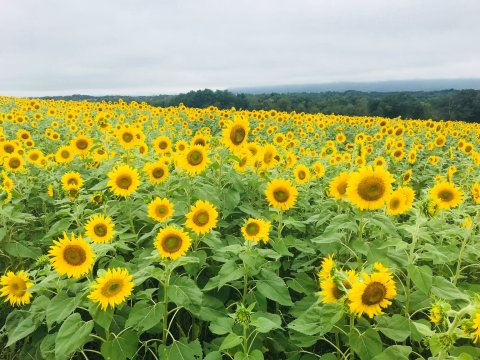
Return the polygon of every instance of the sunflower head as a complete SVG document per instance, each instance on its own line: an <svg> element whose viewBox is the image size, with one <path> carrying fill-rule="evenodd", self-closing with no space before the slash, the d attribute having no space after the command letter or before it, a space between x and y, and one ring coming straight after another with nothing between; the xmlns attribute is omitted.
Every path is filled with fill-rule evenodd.
<svg viewBox="0 0 480 360"><path fill-rule="evenodd" d="M5 297L4 302L10 302L10 305L14 306L18 306L22 305L29 304L32 294L28 289L34 284L29 280L29 275L22 270L16 274L10 271L5 275L0 278L0 297Z"/></svg>
<svg viewBox="0 0 480 360"><path fill-rule="evenodd" d="M390 194L391 190L391 185L394 180L390 173L381 167L366 166L362 168L357 172L353 173L348 181L346 192L348 198L354 205L363 210L373 210L381 208Z"/></svg>
<svg viewBox="0 0 480 360"><path fill-rule="evenodd" d="M157 162L145 164L144 168L144 172L148 175L149 181L150 183L155 184L159 184L163 182L168 178L169 172L168 166L162 161L157 161Z"/></svg>
<svg viewBox="0 0 480 360"><path fill-rule="evenodd" d="M178 155L178 162L181 168L191 175L195 175L200 173L204 171L207 167L210 161L206 151L205 147L198 145L194 145Z"/></svg>
<svg viewBox="0 0 480 360"><path fill-rule="evenodd" d="M162 199L157 196L154 200L149 203L147 207L148 209L148 216L153 219L157 221L162 222L168 219L173 215L174 211L173 205L168 199L164 198Z"/></svg>
<svg viewBox="0 0 480 360"><path fill-rule="evenodd" d="M155 246L159 253L162 258L169 258L173 260L185 255L189 248L191 244L191 239L189 235L184 231L182 229L178 229L171 226L167 226L167 227L161 230L158 234L155 241Z"/></svg>
<svg viewBox="0 0 480 360"><path fill-rule="evenodd" d="M62 176L61 180L63 189L67 190L68 189L75 188L80 189L83 185L84 182L82 178L80 173L76 172L67 172Z"/></svg>
<svg viewBox="0 0 480 360"><path fill-rule="evenodd" d="M112 223L112 219L101 214L96 214L91 217L85 226L86 235L95 243L106 243L110 242L113 237L114 231L114 224Z"/></svg>
<svg viewBox="0 0 480 360"><path fill-rule="evenodd" d="M296 166L294 170L295 182L298 184L303 184L307 183L310 179L311 176L310 171L305 165L301 164L297 166Z"/></svg>
<svg viewBox="0 0 480 360"><path fill-rule="evenodd" d="M112 171L108 173L109 180L108 185L113 193L118 196L128 197L135 192L138 187L140 183L139 175L137 170L133 168L128 165L121 165L116 168Z"/></svg>
<svg viewBox="0 0 480 360"><path fill-rule="evenodd" d="M247 142L249 130L250 130L248 120L246 119L237 119L234 121L229 123L227 127L223 130L222 139L223 143L231 150L234 151L244 146Z"/></svg>
<svg viewBox="0 0 480 360"><path fill-rule="evenodd" d="M212 204L207 201L198 200L191 208L191 210L186 216L186 227L198 234L203 234L208 232L213 229L216 225L218 221L218 212Z"/></svg>
<svg viewBox="0 0 480 360"><path fill-rule="evenodd" d="M343 172L337 176L330 182L329 186L329 190L330 196L331 196L338 200L345 199L346 197L346 191L349 178L349 174L347 172Z"/></svg>
<svg viewBox="0 0 480 360"><path fill-rule="evenodd" d="M295 204L297 199L298 193L297 189L289 180L279 179L274 179L268 183L265 192L266 197L269 205L276 209L284 211L292 208Z"/></svg>
<svg viewBox="0 0 480 360"><path fill-rule="evenodd" d="M265 243L267 243L269 239L269 234L271 223L262 219L249 218L245 223L241 229L243 235L246 240L257 242L261 240Z"/></svg>
<svg viewBox="0 0 480 360"><path fill-rule="evenodd" d="M458 188L452 183L446 181L442 181L438 183L431 189L430 194L431 199L433 200L440 209L449 209L457 207L463 200L463 194L459 188Z"/></svg>
<svg viewBox="0 0 480 360"><path fill-rule="evenodd" d="M108 269L103 276L96 279L96 283L91 286L91 292L88 297L88 298L101 305L102 310L106 310L108 306L113 308L117 305L121 304L131 293L134 286L132 278L127 269L121 268L116 268L114 269Z"/></svg>

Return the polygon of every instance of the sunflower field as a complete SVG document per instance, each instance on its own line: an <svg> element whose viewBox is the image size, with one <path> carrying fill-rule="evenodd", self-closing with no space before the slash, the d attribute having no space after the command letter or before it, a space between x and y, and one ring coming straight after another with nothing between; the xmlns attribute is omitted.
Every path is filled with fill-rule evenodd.
<svg viewBox="0 0 480 360"><path fill-rule="evenodd" d="M134 102L77 102L0 97L0 359L95 359L244 360L281 359L303 360L480 359L480 239L479 235L480 185L480 127L476 124L315 114L188 108L184 106L160 108Z"/></svg>

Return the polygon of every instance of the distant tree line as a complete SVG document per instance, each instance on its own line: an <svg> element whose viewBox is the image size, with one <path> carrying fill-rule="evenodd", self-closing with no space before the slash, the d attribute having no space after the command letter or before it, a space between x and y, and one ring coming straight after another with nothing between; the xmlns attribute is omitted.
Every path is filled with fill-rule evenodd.
<svg viewBox="0 0 480 360"><path fill-rule="evenodd" d="M406 92L361 92L357 91L309 93L236 94L226 90L215 90L205 89L176 95L140 96L136 97L122 96L109 96L99 97L76 95L65 97L48 97L50 98L71 100L108 101L115 101L121 98L126 101L146 102L153 106L176 106L182 103L186 106L204 108L212 105L222 109L231 108L252 110L259 109L275 109L281 111L292 112L318 113L368 116L397 117L419 119L452 120L461 120L471 122L480 122L480 90L457 90Z"/></svg>

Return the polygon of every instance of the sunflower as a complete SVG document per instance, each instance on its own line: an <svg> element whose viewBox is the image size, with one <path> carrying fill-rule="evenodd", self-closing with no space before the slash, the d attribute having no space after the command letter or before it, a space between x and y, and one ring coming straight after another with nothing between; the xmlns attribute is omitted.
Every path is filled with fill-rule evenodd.
<svg viewBox="0 0 480 360"><path fill-rule="evenodd" d="M22 156L21 156L17 154L10 154L4 161L4 165L6 169L14 172L18 172L22 170L25 166L25 162Z"/></svg>
<svg viewBox="0 0 480 360"><path fill-rule="evenodd" d="M295 182L298 184L304 184L308 182L311 176L310 171L305 165L301 164L296 166L294 170Z"/></svg>
<svg viewBox="0 0 480 360"><path fill-rule="evenodd" d="M345 172L343 172L337 176L330 182L329 187L329 192L331 196L338 200L345 199L346 197L346 191L349 178L349 173Z"/></svg>
<svg viewBox="0 0 480 360"><path fill-rule="evenodd" d="M168 178L169 172L168 166L162 161L156 161L158 162L150 163L146 163L143 169L146 174L148 175L150 183L155 184L159 184L163 182Z"/></svg>
<svg viewBox="0 0 480 360"><path fill-rule="evenodd" d="M440 209L449 209L457 207L463 200L463 194L459 188L458 188L452 183L445 181L436 184L430 191L430 196Z"/></svg>
<svg viewBox="0 0 480 360"><path fill-rule="evenodd" d="M140 183L138 171L128 165L121 165L116 168L108 173L109 180L108 185L113 193L118 196L128 197L137 189Z"/></svg>
<svg viewBox="0 0 480 360"><path fill-rule="evenodd" d="M261 164L263 168L268 169L275 167L280 158L278 154L277 150L274 145L270 144L266 144L262 149L259 155L259 159L260 159L262 164Z"/></svg>
<svg viewBox="0 0 480 360"><path fill-rule="evenodd" d="M78 189L82 187L83 183L84 183L80 173L76 172L68 172L63 175L61 179L62 185L62 187L66 190L71 188L75 188Z"/></svg>
<svg viewBox="0 0 480 360"><path fill-rule="evenodd" d="M325 172L325 168L322 163L318 162L315 162L313 166L313 168L315 175L317 178L321 178L324 176Z"/></svg>
<svg viewBox="0 0 480 360"><path fill-rule="evenodd" d="M327 278L321 281L320 284L321 290L319 294L323 296L322 303L335 303L347 294L346 290L348 291L358 280L358 274L353 270L349 270L345 272L344 271L340 272L340 276L336 276Z"/></svg>
<svg viewBox="0 0 480 360"><path fill-rule="evenodd" d="M402 214L409 210L413 203L415 194L413 190L409 187L401 187L394 191L388 196L386 201L387 205L387 215L397 215Z"/></svg>
<svg viewBox="0 0 480 360"><path fill-rule="evenodd" d="M94 192L90 197L90 202L91 202L97 205L101 205L104 201L105 200L104 196L102 192Z"/></svg>
<svg viewBox="0 0 480 360"><path fill-rule="evenodd" d="M47 191L47 195L50 197L53 197L54 195L54 188L52 184L51 183L48 187Z"/></svg>
<svg viewBox="0 0 480 360"><path fill-rule="evenodd" d="M171 152L171 140L166 136L160 136L153 140L153 147L156 153L159 154L165 154Z"/></svg>
<svg viewBox="0 0 480 360"><path fill-rule="evenodd" d="M373 316L383 314L383 309L387 307L391 304L391 300L396 296L396 286L391 274L392 273L380 271L378 272L374 272L370 275L363 273L363 281L358 281L354 283L349 293L348 297L350 301L350 311L360 316L364 313L373 319Z"/></svg>
<svg viewBox="0 0 480 360"><path fill-rule="evenodd" d="M271 224L270 221L266 221L262 219L249 218L245 223L241 229L243 235L246 240L257 242L261 240L266 244L269 239L269 233Z"/></svg>
<svg viewBox="0 0 480 360"><path fill-rule="evenodd" d="M473 339L474 343L478 343L478 342L480 338L480 312L478 311L477 311L472 319L473 320L472 329L473 330L471 334L473 337Z"/></svg>
<svg viewBox="0 0 480 360"><path fill-rule="evenodd" d="M412 169L409 169L403 174L402 179L403 185L404 185L408 184L411 180L412 176Z"/></svg>
<svg viewBox="0 0 480 360"><path fill-rule="evenodd" d="M363 210L365 209L372 210L381 208L384 204L391 191L391 184L394 180L390 173L381 167L366 166L350 175L346 191L347 197L354 205Z"/></svg>
<svg viewBox="0 0 480 360"><path fill-rule="evenodd" d="M334 255L330 254L322 260L321 267L320 271L317 274L320 280L331 278L332 274L332 273L335 269L335 263L333 259Z"/></svg>
<svg viewBox="0 0 480 360"><path fill-rule="evenodd" d="M218 212L212 204L207 201L198 200L191 208L190 212L186 216L186 227L188 228L197 234L203 234L208 232L213 229L216 225L218 220Z"/></svg>
<svg viewBox="0 0 480 360"><path fill-rule="evenodd" d="M15 274L10 271L5 275L2 276L0 280L0 284L2 287L0 289L0 297L7 297L4 299L5 303L9 301L12 306L29 304L32 294L28 289L34 284L29 280L29 275L22 270Z"/></svg>
<svg viewBox="0 0 480 360"><path fill-rule="evenodd" d="M472 197L473 199L476 204L480 204L480 183L474 183L472 186L471 191Z"/></svg>
<svg viewBox="0 0 480 360"><path fill-rule="evenodd" d="M153 219L157 221L162 222L166 220L172 216L174 212L173 204L166 198L162 199L157 196L154 200L149 203L147 207L148 209L148 216Z"/></svg>
<svg viewBox="0 0 480 360"><path fill-rule="evenodd" d="M86 236L88 236L95 243L108 243L113 238L114 230L114 224L112 223L112 219L101 214L94 214L85 225Z"/></svg>
<svg viewBox="0 0 480 360"><path fill-rule="evenodd" d="M192 146L182 153L178 154L178 162L181 168L191 175L195 175L200 173L205 170L208 165L210 161L204 146L199 145Z"/></svg>
<svg viewBox="0 0 480 360"><path fill-rule="evenodd" d="M121 304L132 292L134 285L131 274L129 274L128 270L124 268L116 268L112 269L107 269L105 273L102 277L98 277L95 284L91 285L92 292L87 297L94 302L99 303L104 311L106 310L108 306L113 308L117 305Z"/></svg>
<svg viewBox="0 0 480 360"><path fill-rule="evenodd" d="M123 127L118 130L117 129L116 136L120 144L124 149L128 150L134 148L138 141L137 135L138 131L135 128L124 126Z"/></svg>
<svg viewBox="0 0 480 360"><path fill-rule="evenodd" d="M70 277L80 278L92 269L95 255L90 246L80 235L76 237L72 232L70 239L65 232L63 239L59 239L58 241L54 241L54 245L50 247L49 255L51 258L50 260L55 270L61 275L66 275Z"/></svg>
<svg viewBox="0 0 480 360"><path fill-rule="evenodd" d="M155 245L161 257L164 258L176 259L186 254L191 244L191 239L189 235L184 231L182 229L178 229L171 226L167 226L167 227L161 230L158 234L155 241Z"/></svg>
<svg viewBox="0 0 480 360"><path fill-rule="evenodd" d="M72 149L74 150L76 154L81 155L86 155L89 151L91 147L93 142L92 139L86 136L81 135L73 139L72 138L71 145Z"/></svg>
<svg viewBox="0 0 480 360"><path fill-rule="evenodd" d="M223 130L222 135L222 141L226 147L233 151L234 151L244 146L247 142L249 130L249 123L247 119L240 118L233 121L229 123L227 127Z"/></svg>
<svg viewBox="0 0 480 360"><path fill-rule="evenodd" d="M74 157L75 153L72 147L70 146L61 146L57 151L55 154L55 161L58 163L68 163L72 161Z"/></svg>
<svg viewBox="0 0 480 360"><path fill-rule="evenodd" d="M288 180L280 179L274 179L268 183L265 192L266 197L269 204L276 209L285 211L291 208L295 205L298 194L296 187Z"/></svg>

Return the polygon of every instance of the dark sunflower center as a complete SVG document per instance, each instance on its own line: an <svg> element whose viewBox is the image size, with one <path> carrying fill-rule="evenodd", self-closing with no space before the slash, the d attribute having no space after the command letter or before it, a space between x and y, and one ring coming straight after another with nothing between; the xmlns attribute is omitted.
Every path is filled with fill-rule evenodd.
<svg viewBox="0 0 480 360"><path fill-rule="evenodd" d="M187 160L190 165L197 165L201 164L203 160L203 156L202 153L196 150L194 150L190 152L189 153L187 156Z"/></svg>
<svg viewBox="0 0 480 360"><path fill-rule="evenodd" d="M69 158L70 156L70 152L66 150L63 150L61 153L61 157L65 159Z"/></svg>
<svg viewBox="0 0 480 360"><path fill-rule="evenodd" d="M332 294L337 300L341 298L342 297L344 293L337 287L339 286L335 286L332 290Z"/></svg>
<svg viewBox="0 0 480 360"><path fill-rule="evenodd" d="M108 229L106 225L102 223L103 224L96 224L93 229L94 232L97 236L102 237L106 236L108 232Z"/></svg>
<svg viewBox="0 0 480 360"><path fill-rule="evenodd" d="M344 195L346 192L347 186L347 182L345 181L343 182L342 182L337 186L337 190L340 195Z"/></svg>
<svg viewBox="0 0 480 360"><path fill-rule="evenodd" d="M232 143L236 145L240 145L244 140L246 135L246 132L244 128L240 126L236 126L231 130L230 135L230 139Z"/></svg>
<svg viewBox="0 0 480 360"><path fill-rule="evenodd" d="M273 158L273 154L270 152L266 152L263 157L264 163L268 164L272 162Z"/></svg>
<svg viewBox="0 0 480 360"><path fill-rule="evenodd" d="M395 210L399 208L400 204L400 200L397 198L395 198L390 201L390 208L393 210Z"/></svg>
<svg viewBox="0 0 480 360"><path fill-rule="evenodd" d="M117 280L111 280L104 285L103 286L101 292L106 297L110 297L114 296L119 293L122 289L122 285L121 281Z"/></svg>
<svg viewBox="0 0 480 360"><path fill-rule="evenodd" d="M363 200L370 201L375 201L383 197L385 193L386 189L385 190L385 185L381 179L374 177L370 177L361 181L358 186L357 190L358 194Z"/></svg>
<svg viewBox="0 0 480 360"><path fill-rule="evenodd" d="M195 145L199 145L204 146L206 145L206 143L204 139L197 139L194 143Z"/></svg>
<svg viewBox="0 0 480 360"><path fill-rule="evenodd" d="M128 143L131 142L134 138L132 134L127 132L122 135L123 142L124 141Z"/></svg>
<svg viewBox="0 0 480 360"><path fill-rule="evenodd" d="M68 179L68 185L78 185L78 180L75 178L72 178Z"/></svg>
<svg viewBox="0 0 480 360"><path fill-rule="evenodd" d="M161 216L165 216L168 212L168 210L166 206L164 205L158 205L156 209L156 213Z"/></svg>
<svg viewBox="0 0 480 360"><path fill-rule="evenodd" d="M9 162L9 166L14 169L19 167L20 165L20 160L16 158L11 158Z"/></svg>
<svg viewBox="0 0 480 360"><path fill-rule="evenodd" d="M305 171L301 170L298 173L298 177L300 180L304 180L306 178L306 174Z"/></svg>
<svg viewBox="0 0 480 360"><path fill-rule="evenodd" d="M78 140L76 143L77 148L81 150L85 150L88 146L88 142L84 140Z"/></svg>
<svg viewBox="0 0 480 360"><path fill-rule="evenodd" d="M13 153L14 151L14 147L11 145L5 145L4 147L4 151L7 153Z"/></svg>
<svg viewBox="0 0 480 360"><path fill-rule="evenodd" d="M362 295L362 303L368 305L374 305L380 303L385 297L386 293L386 289L384 285L378 282L373 282L369 284L368 284L364 291Z"/></svg>
<svg viewBox="0 0 480 360"><path fill-rule="evenodd" d="M251 222L253 223L249 223L246 227L246 233L251 236L253 236L257 235L260 231L260 227L257 223Z"/></svg>
<svg viewBox="0 0 480 360"><path fill-rule="evenodd" d="M70 265L77 266L82 265L86 260L86 253L84 249L80 246L78 245L67 245L64 250L63 253L63 257L66 262Z"/></svg>
<svg viewBox="0 0 480 360"><path fill-rule="evenodd" d="M454 195L451 190L446 189L439 192L438 197L443 201L448 202L454 199Z"/></svg>
<svg viewBox="0 0 480 360"><path fill-rule="evenodd" d="M182 240L179 236L175 235L169 235L169 236L163 239L162 243L161 243L164 250L171 253L175 252L179 250L182 244Z"/></svg>
<svg viewBox="0 0 480 360"><path fill-rule="evenodd" d="M289 198L289 192L285 189L278 189L274 191L273 190L273 195L276 201L281 203L286 202Z"/></svg>
<svg viewBox="0 0 480 360"><path fill-rule="evenodd" d="M26 287L26 286L25 282L19 279L11 284L10 285L10 292L15 296L21 296L25 293Z"/></svg>
<svg viewBox="0 0 480 360"><path fill-rule="evenodd" d="M157 179L159 179L163 177L165 173L164 169L160 167L155 167L152 172L152 176Z"/></svg>
<svg viewBox="0 0 480 360"><path fill-rule="evenodd" d="M34 161L38 159L39 157L40 156L36 153L34 153L30 155L30 159Z"/></svg>
<svg viewBox="0 0 480 360"><path fill-rule="evenodd" d="M205 226L209 221L209 215L207 211L202 211L204 210L197 212L193 217L193 222L198 226Z"/></svg>
<svg viewBox="0 0 480 360"><path fill-rule="evenodd" d="M168 146L169 145L165 142L163 141L159 143L159 148L163 150L165 150Z"/></svg>
<svg viewBox="0 0 480 360"><path fill-rule="evenodd" d="M116 183L117 186L122 189L129 189L129 188L132 184L133 181L130 175L122 175L117 178Z"/></svg>

